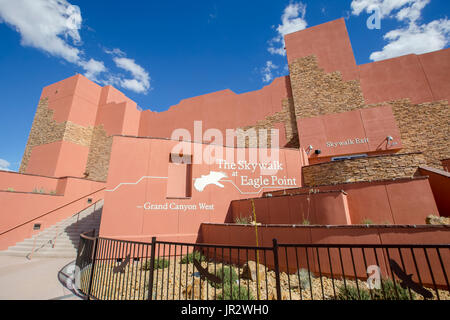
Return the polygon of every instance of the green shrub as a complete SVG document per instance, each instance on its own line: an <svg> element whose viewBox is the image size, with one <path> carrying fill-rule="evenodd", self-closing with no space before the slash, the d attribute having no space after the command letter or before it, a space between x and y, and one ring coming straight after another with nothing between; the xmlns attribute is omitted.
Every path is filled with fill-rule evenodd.
<svg viewBox="0 0 450 320"><path fill-rule="evenodd" d="M35 193L44 194L45 192L45 190L42 186L40 189L36 188L34 188L32 192Z"/></svg>
<svg viewBox="0 0 450 320"><path fill-rule="evenodd" d="M300 287L303 289L309 289L310 287L310 280L311 278L311 283L314 277L314 274L306 269L303 268L298 271L299 281Z"/></svg>
<svg viewBox="0 0 450 320"><path fill-rule="evenodd" d="M382 280L382 288L372 290L372 298L370 292L367 288L359 287L360 298L358 292L356 286L352 285L347 285L347 289L342 285L338 287L338 291L337 298L340 300L400 300L406 300L415 299L417 295L411 290L411 298L407 288L402 288L398 282L394 283L391 279Z"/></svg>
<svg viewBox="0 0 450 320"><path fill-rule="evenodd" d="M242 285L239 287L238 279L239 279L238 273L234 267L225 266L216 271L216 275L222 280L222 283L217 284L217 283L210 282L211 286L218 288L222 288L222 292L216 297L220 300L255 300L251 294L248 290L247 287Z"/></svg>
<svg viewBox="0 0 450 320"><path fill-rule="evenodd" d="M361 223L367 225L371 225L375 223L370 219L366 218L364 219L363 219Z"/></svg>
<svg viewBox="0 0 450 320"><path fill-rule="evenodd" d="M310 225L311 224L309 220L308 219L304 219L302 222L302 225Z"/></svg>
<svg viewBox="0 0 450 320"><path fill-rule="evenodd" d="M180 261L180 264L193 263L193 262L194 257L199 262L207 260L206 259L206 258L201 252L197 251L193 251L192 253L189 253L183 256Z"/></svg>
<svg viewBox="0 0 450 320"><path fill-rule="evenodd" d="M249 217L237 217L235 220L235 222L236 224L247 225L252 223L252 217L248 216Z"/></svg>
<svg viewBox="0 0 450 320"><path fill-rule="evenodd" d="M248 290L246 286L241 286L239 290L239 284L233 284L231 287L229 283L225 284L221 293L217 295L217 299L220 300L254 300L254 298L250 292Z"/></svg>
<svg viewBox="0 0 450 320"><path fill-rule="evenodd" d="M155 260L154 269L162 269L166 268L169 264L169 261L163 258L156 258ZM149 259L150 260L146 260L142 267L142 270L150 270L151 260Z"/></svg>
<svg viewBox="0 0 450 320"><path fill-rule="evenodd" d="M8 189L7 187L7 191L10 192L14 192L15 191L14 188L9 187Z"/></svg>
<svg viewBox="0 0 450 320"><path fill-rule="evenodd" d="M346 285L348 286L340 285L342 286L338 286L338 290L337 297L338 300L371 300L371 296L369 291L366 289L359 287L359 293L358 295L358 290L356 286L352 285Z"/></svg>
<svg viewBox="0 0 450 320"><path fill-rule="evenodd" d="M402 288L398 282L394 283L391 279L387 279L382 281L383 288L379 289L375 290L374 299L381 300L409 300L410 298L409 292L407 288ZM416 295L412 290L411 295L412 299L415 299ZM384 296L383 294L383 290L384 288Z"/></svg>

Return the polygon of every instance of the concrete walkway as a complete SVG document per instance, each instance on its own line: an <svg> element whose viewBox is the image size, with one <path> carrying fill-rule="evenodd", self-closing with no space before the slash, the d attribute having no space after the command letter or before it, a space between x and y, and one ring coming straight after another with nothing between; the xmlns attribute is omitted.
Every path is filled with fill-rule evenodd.
<svg viewBox="0 0 450 320"><path fill-rule="evenodd" d="M81 299L75 295L58 280L58 272L75 259L72 258L40 258L36 257L31 260L23 257L7 256L0 256L0 300L46 300L50 299L67 300Z"/></svg>

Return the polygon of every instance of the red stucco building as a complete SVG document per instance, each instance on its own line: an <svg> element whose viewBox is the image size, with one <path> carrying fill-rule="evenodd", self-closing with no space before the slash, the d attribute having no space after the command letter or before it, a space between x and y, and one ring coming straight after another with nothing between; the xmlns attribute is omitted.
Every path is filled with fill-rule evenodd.
<svg viewBox="0 0 450 320"><path fill-rule="evenodd" d="M254 203L257 223L261 223L261 243L269 243L274 235L286 242L449 243L449 229L401 229L400 226L425 225L427 216L450 216L450 181L448 171L449 149L450 49L419 55L410 55L363 65L356 65L343 18L285 36L289 75L276 79L269 85L257 91L240 94L227 90L187 99L163 112L141 111L132 100L111 86L101 87L79 74L45 87L42 92L19 172L0 172L0 249L4 250L33 235L37 223L41 231L104 198L100 235L110 238L147 241L153 236L163 240L233 244L253 244L254 239L248 236L246 227L234 223L239 219L251 217ZM261 129L265 129L270 137L268 147L262 146L267 140ZM364 228L359 225L373 223L373 228Z"/></svg>

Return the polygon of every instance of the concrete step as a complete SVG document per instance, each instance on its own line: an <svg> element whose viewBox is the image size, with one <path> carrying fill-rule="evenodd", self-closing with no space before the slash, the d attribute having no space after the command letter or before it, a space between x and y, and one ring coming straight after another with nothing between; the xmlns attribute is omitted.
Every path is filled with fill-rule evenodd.
<svg viewBox="0 0 450 320"><path fill-rule="evenodd" d="M80 237L80 233L78 232L74 232L76 233L62 233L57 235L57 239L77 239ZM30 238L26 240L31 240L32 243L36 238L36 241L41 240L52 240L54 239L56 235L54 234L43 234L38 237L34 238Z"/></svg>
<svg viewBox="0 0 450 320"><path fill-rule="evenodd" d="M41 238L45 236L53 237L61 235L71 235L69 236L75 235L79 235L82 233L88 232L94 230L89 228L90 229L70 230L64 230L44 232L38 234L28 239L37 239Z"/></svg>
<svg viewBox="0 0 450 320"><path fill-rule="evenodd" d="M52 229L61 228L73 227L94 225L99 225L101 219L95 219L97 220L81 221L77 222L75 221L71 223L57 224L50 227L44 230Z"/></svg>
<svg viewBox="0 0 450 320"><path fill-rule="evenodd" d="M38 239L35 241L31 239L24 240L23 242L15 244L18 245L33 246L34 244L39 245L37 244L42 244L46 243L53 242L53 238L49 239L48 238L46 239ZM78 243L80 239L76 238L64 237L59 237L54 241L57 243L63 243L70 242L70 243L74 242Z"/></svg>
<svg viewBox="0 0 450 320"><path fill-rule="evenodd" d="M39 234L46 233L52 233L64 231L70 232L71 231L79 231L84 232L95 229L98 230L100 225L100 223L94 224L96 223L91 223L93 224L79 225L75 226L59 227L55 228L57 227L48 228L40 232Z"/></svg>
<svg viewBox="0 0 450 320"><path fill-rule="evenodd" d="M26 248L32 250L33 248L39 248L43 246L50 247L52 247L52 243L48 242L43 242L39 243L35 243L37 244L34 246L33 245L29 243L22 243L16 244L16 245L9 248L9 249L18 248ZM70 241L57 241L54 245L55 248L69 248L69 249L73 248L77 248L78 243L76 244Z"/></svg>
<svg viewBox="0 0 450 320"><path fill-rule="evenodd" d="M35 248L35 252L56 252L54 253L63 252L70 252L75 251L76 253L77 249L74 247L67 247L69 248L63 247L58 247L52 248L50 245L49 247ZM20 252L26 255L27 254L31 253L33 250L33 248L23 247L12 247L7 250L7 251L14 252Z"/></svg>
<svg viewBox="0 0 450 320"><path fill-rule="evenodd" d="M40 257L45 258L74 258L75 260L77 252L76 251L72 252L42 252L36 251L32 256L32 258ZM5 250L6 251L0 251L0 255L3 256L9 256L26 257L29 253L29 252L25 254L21 252L17 252Z"/></svg>

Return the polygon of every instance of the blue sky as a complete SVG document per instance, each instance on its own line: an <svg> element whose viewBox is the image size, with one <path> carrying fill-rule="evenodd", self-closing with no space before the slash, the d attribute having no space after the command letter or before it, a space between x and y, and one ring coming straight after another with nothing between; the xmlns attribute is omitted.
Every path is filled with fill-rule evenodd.
<svg viewBox="0 0 450 320"><path fill-rule="evenodd" d="M17 170L20 164L42 87L78 73L84 74L101 85L112 84L136 102L142 108L161 112L183 99L229 88L237 93L257 90L271 82L273 78L287 74L282 35L343 17L344 16L358 65L410 53L423 53L448 47L450 36L450 2L446 0L372 0L234 1L148 1L136 0L118 1L96 0L0 0L0 85L2 98L0 102L0 169ZM381 18L381 28L369 30L365 22L376 11Z"/></svg>

